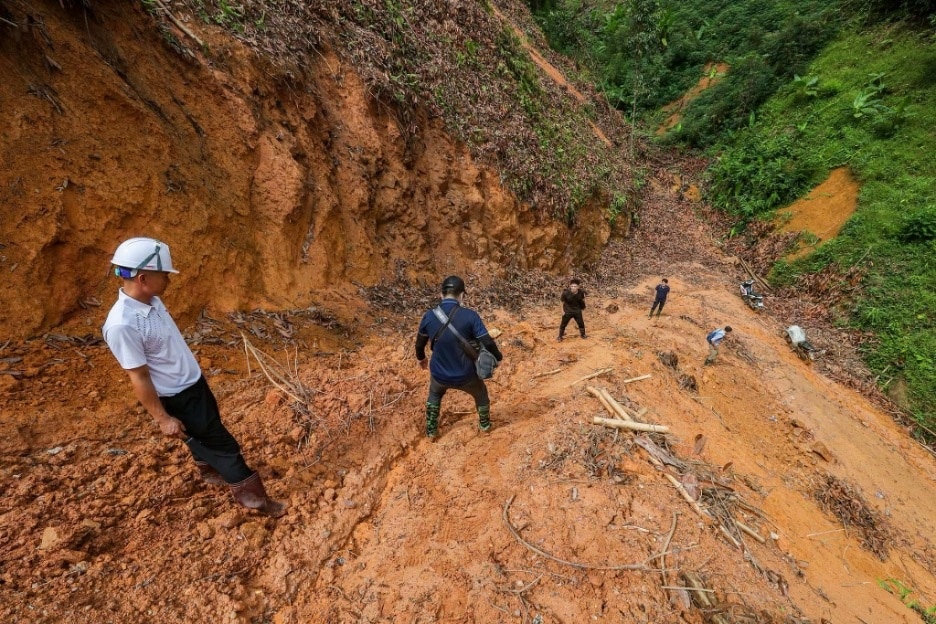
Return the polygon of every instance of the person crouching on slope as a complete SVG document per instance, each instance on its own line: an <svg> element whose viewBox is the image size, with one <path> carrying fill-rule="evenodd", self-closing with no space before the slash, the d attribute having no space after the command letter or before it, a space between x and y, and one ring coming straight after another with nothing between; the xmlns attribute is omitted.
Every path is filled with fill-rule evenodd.
<svg viewBox="0 0 936 624"><path fill-rule="evenodd" d="M728 325L723 328L718 328L709 333L706 337L706 339L709 345L709 353L704 363L706 366L714 363L718 355L720 343L726 338L727 334L732 332L732 328Z"/></svg>
<svg viewBox="0 0 936 624"><path fill-rule="evenodd" d="M569 287L562 292L561 297L563 308L563 314L559 330L558 340L562 342L567 325L571 319L575 319L581 338L586 338L585 326L582 313L586 307L585 300L585 291L581 286L581 281L577 278L572 278L569 283Z"/></svg>
<svg viewBox="0 0 936 624"><path fill-rule="evenodd" d="M165 435L186 441L203 481L215 485L228 484L237 503L272 517L281 517L285 512L285 505L268 497L259 475L246 465L238 443L221 422L218 405L194 356L160 298L169 285L169 273L179 273L173 267L168 245L152 238L132 238L119 245L111 261L124 284L103 326L103 336L114 356L129 375L134 394Z"/></svg>
<svg viewBox="0 0 936 624"><path fill-rule="evenodd" d="M430 381L426 409L426 436L431 439L437 438L442 399L448 389L457 389L467 393L474 399L479 419L479 429L483 432L490 431L492 426L490 418L490 401L485 382L478 377L474 363L456 335L449 327L453 327L468 341L476 340L500 361L504 358L478 315L474 310L461 307L465 296L465 283L459 276L448 276L441 284L442 300L437 309L445 319L440 319L435 310L429 310L423 316L419 326L415 346L416 358L421 368L430 370ZM427 343L432 350L431 360L427 360L425 350Z"/></svg>

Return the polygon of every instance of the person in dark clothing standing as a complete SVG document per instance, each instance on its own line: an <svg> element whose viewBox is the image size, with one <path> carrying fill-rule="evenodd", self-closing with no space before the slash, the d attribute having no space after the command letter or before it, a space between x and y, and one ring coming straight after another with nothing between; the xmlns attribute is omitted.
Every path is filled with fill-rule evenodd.
<svg viewBox="0 0 936 624"><path fill-rule="evenodd" d="M659 318L666 301L670 289L667 278L663 278L660 284L655 287L655 298L648 317L649 318L653 316L654 311L657 311L657 317Z"/></svg>
<svg viewBox="0 0 936 624"><path fill-rule="evenodd" d="M421 368L430 370L430 381L426 409L426 436L434 440L438 435L438 426L442 399L448 389L458 389L471 395L475 402L479 420L479 429L485 433L492 428L490 417L490 402L485 382L477 376L474 361L465 353L465 348L454 332L449 329L449 324L468 341L478 341L500 361L504 358L476 311L461 307L465 294L465 283L459 276L449 276L441 283L442 300L437 309L427 311L420 322L415 347L417 360ZM431 359L427 359L425 350L427 343L432 350ZM440 311L446 320L440 319L435 310Z"/></svg>
<svg viewBox="0 0 936 624"><path fill-rule="evenodd" d="M583 318L582 311L586 308L585 299L585 291L581 286L581 282L577 277L570 280L569 287L562 292L561 297L563 308L563 314L559 330L558 340L562 342L567 325L571 319L575 319L581 338L586 338L585 326Z"/></svg>

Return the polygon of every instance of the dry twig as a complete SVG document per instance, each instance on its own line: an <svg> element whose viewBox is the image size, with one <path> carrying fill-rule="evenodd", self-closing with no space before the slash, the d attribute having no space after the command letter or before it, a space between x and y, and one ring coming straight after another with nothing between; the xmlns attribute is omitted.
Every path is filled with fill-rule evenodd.
<svg viewBox="0 0 936 624"><path fill-rule="evenodd" d="M561 559L545 551L534 546L522 538L517 530L511 523L509 519L509 509L516 495L512 495L505 503L502 516L504 522L510 532L518 542L532 552L558 563L579 569L623 571L634 571L657 572L658 570L647 565L650 562L661 557L664 553L655 554L638 564L629 564L608 566L584 564L577 562L572 562Z"/></svg>

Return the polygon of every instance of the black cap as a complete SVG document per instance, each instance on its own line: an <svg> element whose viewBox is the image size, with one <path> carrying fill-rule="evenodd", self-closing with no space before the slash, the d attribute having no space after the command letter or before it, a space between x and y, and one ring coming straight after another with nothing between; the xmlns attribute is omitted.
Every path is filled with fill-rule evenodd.
<svg viewBox="0 0 936 624"><path fill-rule="evenodd" d="M444 294L451 294L456 296L465 292L465 283L462 278L453 275L445 278L442 283L441 288L441 292Z"/></svg>

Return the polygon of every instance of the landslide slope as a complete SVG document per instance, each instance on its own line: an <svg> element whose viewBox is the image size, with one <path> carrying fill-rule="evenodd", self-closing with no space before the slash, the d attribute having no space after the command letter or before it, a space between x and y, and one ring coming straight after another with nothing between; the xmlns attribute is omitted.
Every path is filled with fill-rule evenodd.
<svg viewBox="0 0 936 624"><path fill-rule="evenodd" d="M532 268L555 271L594 261L609 234L610 182L623 186L625 166L601 166L568 203L570 188L534 155L571 138L591 154L580 163L613 162L608 135L620 134L620 123L597 136L582 113L587 105L539 74L501 19L475 6L460 8L465 27L425 8L412 32L446 32L450 46L467 46L473 54L460 65L420 47L429 35L397 41L393 34L366 30L347 19L354 7L301 5L308 21L288 22L293 3L265 13L270 23L260 39L230 36L244 26L219 18L221 7L200 3L208 24L182 2L170 2L171 14L150 3L101 2L0 2L0 104L6 121L0 129L0 268L7 277L0 295L0 335L26 337L70 321L89 333L103 318L109 256L120 239L136 235L158 236L171 245L186 296L175 311L189 322L210 302L221 310L306 307L330 287L348 296L350 283L370 285L401 275L413 281L456 270L493 274ZM437 101L387 89L385 63L409 51L437 81ZM559 102L553 114L567 117L566 126L541 125L542 147L530 119L548 102ZM273 49L298 31L314 41L287 54ZM525 92L531 113L513 101ZM471 136L451 135L453 126ZM587 131L572 135L579 122Z"/></svg>
<svg viewBox="0 0 936 624"><path fill-rule="evenodd" d="M153 17L108 2L64 12L56 3L2 3L0 17L16 24L16 33L0 41L4 73L16 78L0 87L3 110L16 110L16 125L2 128L5 194L2 261L13 286L2 290L2 327L13 337L53 328L44 338L4 341L0 348L0 617L10 622L560 622L605 621L662 622L912 622L935 599L933 532L936 478L931 457L865 398L832 382L790 353L771 317L754 315L735 297L736 271L667 172L652 167L639 227L603 248L608 231L600 193L568 223L530 209L500 185L503 172L475 159L476 147L451 141L441 121L424 112L415 144L395 110L369 90L373 77L356 74L324 46L305 89L281 81L282 71L215 29L187 22L211 50L180 57L152 32ZM92 336L116 286L103 275L112 241L148 228L172 241L180 265L190 267L166 295L170 309L186 313L186 333L248 458L291 510L280 522L244 514L224 491L197 483L182 444L161 438L133 400L109 352ZM470 279L474 304L497 329L507 359L492 383L495 430L480 435L466 397L446 397L441 440L430 445L421 434L426 377L412 360L413 329L441 271L494 271L509 268L493 280ZM556 297L564 281L530 269L562 270L589 261L589 339L555 343ZM585 385L601 385L646 420L671 427L651 438L665 469L648 462L644 440L591 424L602 410ZM277 359L291 382L310 391L305 405L297 406L244 357L243 335ZM705 332L728 322L737 330L716 367L702 367ZM670 277L674 292L662 320L644 319L652 287L662 274ZM697 577L717 605L704 611L689 603L685 585ZM713 518L698 515L663 472L696 493ZM737 530L736 520L750 527L765 543ZM579 379L605 367L612 371L584 382ZM606 145L586 123L584 135Z"/></svg>
<svg viewBox="0 0 936 624"><path fill-rule="evenodd" d="M588 340L554 341L558 312L553 301L563 282L545 279L500 287L526 290L526 304L508 309L482 304L499 292L474 289L489 325L504 331L498 340L507 358L491 384L494 431L480 435L469 399L452 392L444 402L440 440L429 444L422 433L426 378L413 359L411 339L420 313L418 291L358 312L364 320L353 328L297 311L206 316L187 331L232 429L276 496L289 501L289 514L276 522L239 511L225 491L196 482L182 443L161 438L130 396L106 348L62 339L9 344L2 353L29 373L0 397L5 435L0 443L4 489L0 504L0 616L10 622L534 622L631 621L636 622L759 622L916 622L920 617L900 600L903 587L925 607L935 594L933 535L936 477L931 457L861 395L831 382L790 352L775 321L747 310L735 294L730 258L722 258L687 206L661 191L628 246L612 242L601 259L602 275L589 278ZM650 436L665 469L655 468L635 435L592 425L593 415L607 415L585 385L604 387L644 420L670 427L669 434ZM276 357L291 383L310 392L302 410L272 385L254 361L249 368L239 338L245 330L253 344ZM666 267L674 291L662 319L646 319L657 263ZM715 366L703 367L705 332L729 320L736 330ZM687 573L699 579L718 607L704 612L686 602ZM701 496L699 503L717 519L698 515L663 472ZM764 537L764 544L732 527L729 539L719 528L731 517ZM627 271L642 256L654 274ZM606 367L613 370L585 382L580 379ZM685 245L660 247L658 235ZM184 292L168 293L170 306Z"/></svg>

